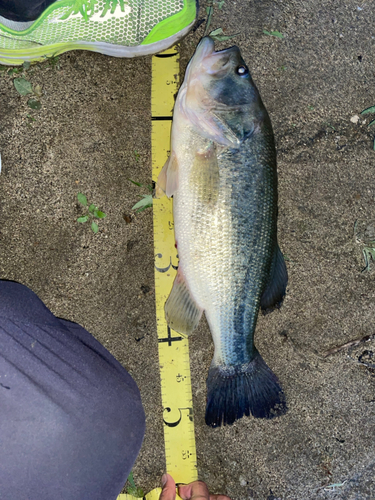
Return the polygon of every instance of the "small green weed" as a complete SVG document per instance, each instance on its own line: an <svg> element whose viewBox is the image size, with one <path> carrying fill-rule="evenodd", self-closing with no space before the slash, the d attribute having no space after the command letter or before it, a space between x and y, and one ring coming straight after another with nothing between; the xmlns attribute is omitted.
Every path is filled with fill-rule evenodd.
<svg viewBox="0 0 375 500"><path fill-rule="evenodd" d="M208 6L206 8L206 13L209 14L209 9L213 9L217 7L220 11L221 10L225 3L225 0L208 0L207 2Z"/></svg>
<svg viewBox="0 0 375 500"><path fill-rule="evenodd" d="M14 68L10 68L7 72L7 74L11 76L12 75L22 73L24 69L24 67L12 67Z"/></svg>
<svg viewBox="0 0 375 500"><path fill-rule="evenodd" d="M237 33L232 35L224 35L222 28L219 28L209 33L209 37L216 41L226 41L239 35L241 33Z"/></svg>
<svg viewBox="0 0 375 500"><path fill-rule="evenodd" d="M325 486L324 489L325 491L329 491L333 492L337 491L337 488L339 488L345 485L346 481L346 480L341 483L336 483Z"/></svg>
<svg viewBox="0 0 375 500"><path fill-rule="evenodd" d="M41 105L40 101L37 100L33 98L30 98L27 103L30 108L36 110L37 110L41 109Z"/></svg>
<svg viewBox="0 0 375 500"><path fill-rule="evenodd" d="M375 226L370 224L366 226L367 227L359 231L358 230L358 221L356 221L354 225L354 236L355 242L359 244L361 248L365 263L365 266L362 270L362 272L370 272L370 262L371 260L375 261Z"/></svg>
<svg viewBox="0 0 375 500"><path fill-rule="evenodd" d="M22 77L16 77L18 78L14 78L13 83L15 88L20 95L25 96L33 93L32 86L32 84L26 78Z"/></svg>
<svg viewBox="0 0 375 500"><path fill-rule="evenodd" d="M130 472L129 477L128 475L127 481L129 484L126 490L127 494L131 495L137 498L142 498L144 497L144 493L142 489L136 486L134 481L133 472Z"/></svg>
<svg viewBox="0 0 375 500"><path fill-rule="evenodd" d="M212 18L215 7L221 10L225 3L225 0L208 0L208 5L206 8L207 17L205 30L204 32L204 36L210 36L213 40L218 41L226 41L234 37L239 35L239 33L232 35L225 35L221 27L209 33L209 29L211 25Z"/></svg>
<svg viewBox="0 0 375 500"><path fill-rule="evenodd" d="M50 57L46 56L46 58L48 65L52 67L53 69L57 69L60 70L60 64L59 57L57 54L56 56L52 56Z"/></svg>
<svg viewBox="0 0 375 500"><path fill-rule="evenodd" d="M266 30L263 30L263 33L269 36L272 36L277 37L283 39L284 37L284 35L278 31L276 30L271 32Z"/></svg>
<svg viewBox="0 0 375 500"><path fill-rule="evenodd" d="M40 98L42 95L42 91L41 86L37 84L33 88L33 86L29 80L22 76L23 77L17 77L13 79L13 83L16 90L20 95L25 96L33 93L36 97ZM41 109L41 105L40 101L34 98L30 98L27 102L28 106L32 109L37 110Z"/></svg>
<svg viewBox="0 0 375 500"><path fill-rule="evenodd" d="M78 218L77 221L79 223L85 223L91 219L91 228L94 233L98 233L99 229L98 225L94 219L102 219L106 217L106 214L98 209L98 207L94 204L90 204L88 207L88 202L86 197L83 193L78 193L77 198L79 203L88 208L88 213L85 215Z"/></svg>
<svg viewBox="0 0 375 500"><path fill-rule="evenodd" d="M293 263L293 264L297 262L293 260L286 254L283 254L284 259L285 261Z"/></svg>
<svg viewBox="0 0 375 500"><path fill-rule="evenodd" d="M336 131L335 127L328 122L323 122L323 125L327 125L329 127L334 131Z"/></svg>
<svg viewBox="0 0 375 500"><path fill-rule="evenodd" d="M145 187L149 192L150 193L141 196L141 200L135 204L132 208L132 210L137 210L135 211L140 212L148 208L152 207L153 203L152 193L153 189L151 185L145 185L135 181L128 179L128 180L134 184L139 187Z"/></svg>
<svg viewBox="0 0 375 500"><path fill-rule="evenodd" d="M0 65L0 71L8 72L6 73L11 76L15 74L19 74L23 72L23 71L27 71L30 67L30 62L26 61L25 61L22 66L11 67L6 65Z"/></svg>
<svg viewBox="0 0 375 500"><path fill-rule="evenodd" d="M139 162L140 156L140 155L135 149L134 151L134 155L137 162Z"/></svg>
<svg viewBox="0 0 375 500"><path fill-rule="evenodd" d="M370 113L375 113L375 106L371 106L361 111L361 113L359 114L364 115ZM368 128L369 127L375 124L375 120L373 120L368 124ZM375 150L375 139L374 137L373 146L373 150Z"/></svg>
<svg viewBox="0 0 375 500"><path fill-rule="evenodd" d="M27 126L31 128L32 128L33 121L34 123L36 120L35 118L28 114L26 117L27 119Z"/></svg>
<svg viewBox="0 0 375 500"><path fill-rule="evenodd" d="M35 110L39 110L42 106L40 102L37 98L41 97L43 93L41 86L37 84L33 86L31 82L25 77L27 71L30 69L31 65L29 61L25 61L22 66L14 67L9 68L9 66L0 65L0 71L6 71L8 76L12 77L15 75L23 74L12 79L15 90L22 96L27 96L33 93L36 98L32 98L28 99L27 103L30 108Z"/></svg>

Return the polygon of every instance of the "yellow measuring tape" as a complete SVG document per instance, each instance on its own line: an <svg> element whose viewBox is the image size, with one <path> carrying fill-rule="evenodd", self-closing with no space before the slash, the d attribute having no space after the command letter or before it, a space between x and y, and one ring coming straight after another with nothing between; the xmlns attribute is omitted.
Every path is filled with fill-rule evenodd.
<svg viewBox="0 0 375 500"><path fill-rule="evenodd" d="M165 320L164 305L171 290L178 266L178 258L175 246L173 217L172 212L172 200L164 197L153 201L154 240L155 256L155 289L156 311L163 413L166 469L178 483L188 483L197 480L197 468L189 356L188 340L169 328ZM175 46L161 54L154 56L152 60L152 86L151 101L152 123L152 177L155 182L169 154L172 116L175 98L179 85L179 55ZM146 500L158 500L160 495L160 487L146 495ZM117 500L133 500L131 495L120 495Z"/></svg>

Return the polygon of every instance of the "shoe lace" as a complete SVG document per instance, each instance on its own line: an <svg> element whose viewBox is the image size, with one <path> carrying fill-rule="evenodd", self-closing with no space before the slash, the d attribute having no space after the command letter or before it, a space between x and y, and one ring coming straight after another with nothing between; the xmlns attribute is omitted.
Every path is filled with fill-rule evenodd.
<svg viewBox="0 0 375 500"><path fill-rule="evenodd" d="M96 0L76 0L72 6L60 19L63 20L67 19L70 15L74 15L80 13L85 20L85 21L89 21L90 16L94 14ZM105 0L105 4L102 12L100 17L104 17L109 9L111 14L113 14L119 4L120 8L123 13L125 9L124 0Z"/></svg>

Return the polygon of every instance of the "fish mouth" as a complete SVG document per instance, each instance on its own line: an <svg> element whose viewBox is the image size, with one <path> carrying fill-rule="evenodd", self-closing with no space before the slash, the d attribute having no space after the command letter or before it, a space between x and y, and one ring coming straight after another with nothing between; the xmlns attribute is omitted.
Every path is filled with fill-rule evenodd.
<svg viewBox="0 0 375 500"><path fill-rule="evenodd" d="M208 74L218 76L219 73L226 71L232 60L234 55L237 57L241 55L238 46L233 46L220 51L215 51L215 43L209 36L205 36L200 42L197 47L194 55L189 64L187 74L188 72L188 79L194 67L194 73L203 71Z"/></svg>

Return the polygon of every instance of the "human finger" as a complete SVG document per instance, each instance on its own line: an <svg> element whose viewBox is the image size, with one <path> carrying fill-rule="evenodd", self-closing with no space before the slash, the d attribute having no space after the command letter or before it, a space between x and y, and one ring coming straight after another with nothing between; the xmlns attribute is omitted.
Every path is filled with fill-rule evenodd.
<svg viewBox="0 0 375 500"><path fill-rule="evenodd" d="M160 495L159 500L175 500L176 498L176 485L174 479L168 474L164 474L162 477L162 491Z"/></svg>
<svg viewBox="0 0 375 500"><path fill-rule="evenodd" d="M207 485L202 481L197 481L186 485L182 485L178 487L180 497L184 500L230 500L230 498L224 495L214 495L210 494Z"/></svg>

